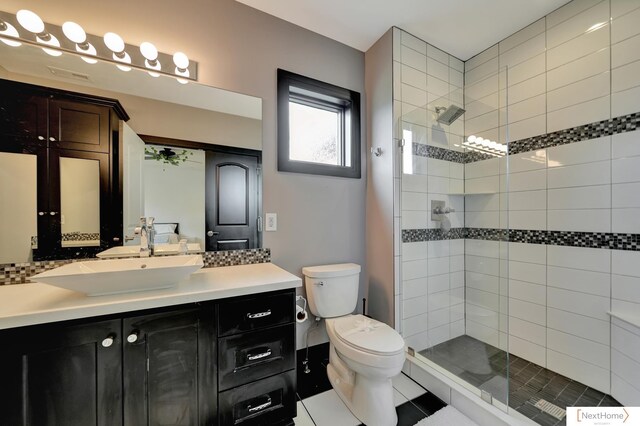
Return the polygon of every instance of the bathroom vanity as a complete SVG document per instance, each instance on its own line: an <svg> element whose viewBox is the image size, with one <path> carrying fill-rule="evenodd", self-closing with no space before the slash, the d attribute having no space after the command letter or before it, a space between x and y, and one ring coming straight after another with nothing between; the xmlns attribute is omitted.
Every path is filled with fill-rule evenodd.
<svg viewBox="0 0 640 426"><path fill-rule="evenodd" d="M3 385L0 389L0 424L126 425L161 424L184 425L289 425L296 414L295 386L295 287L301 286L301 279L269 263L258 264L202 269L170 289L96 297L88 297L76 292L37 283L0 287L0 335L2 342L0 369Z"/></svg>

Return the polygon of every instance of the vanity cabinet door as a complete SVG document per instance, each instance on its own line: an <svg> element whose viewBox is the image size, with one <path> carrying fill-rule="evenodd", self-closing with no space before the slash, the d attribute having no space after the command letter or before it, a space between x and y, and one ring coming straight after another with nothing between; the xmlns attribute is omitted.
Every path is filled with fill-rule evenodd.
<svg viewBox="0 0 640 426"><path fill-rule="evenodd" d="M47 97L37 94L24 93L19 90L5 84L0 84L0 134L2 138L2 144L26 144L47 146L48 140L48 102Z"/></svg>
<svg viewBox="0 0 640 426"><path fill-rule="evenodd" d="M12 330L0 333L3 342L0 354L0 375L2 382L0 389L0 424L6 425L73 426L109 426L122 424L121 344L120 336L121 321L117 319L83 324L69 325L38 326L33 328Z"/></svg>
<svg viewBox="0 0 640 426"><path fill-rule="evenodd" d="M215 424L217 399L213 317L213 307L188 309L128 318L123 319L123 333L124 423L131 426L156 425L190 426Z"/></svg>
<svg viewBox="0 0 640 426"><path fill-rule="evenodd" d="M108 153L110 142L109 125L110 115L110 108L93 104L57 99L52 99L49 104L49 137L50 147Z"/></svg>

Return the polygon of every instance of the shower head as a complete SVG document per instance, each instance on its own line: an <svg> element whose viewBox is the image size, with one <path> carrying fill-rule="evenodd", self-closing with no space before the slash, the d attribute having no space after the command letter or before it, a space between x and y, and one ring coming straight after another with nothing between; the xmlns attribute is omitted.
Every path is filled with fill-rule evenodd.
<svg viewBox="0 0 640 426"><path fill-rule="evenodd" d="M448 108L442 107L436 107L436 113L438 114L437 119L438 122L448 125L450 125L466 111L462 108L452 104Z"/></svg>

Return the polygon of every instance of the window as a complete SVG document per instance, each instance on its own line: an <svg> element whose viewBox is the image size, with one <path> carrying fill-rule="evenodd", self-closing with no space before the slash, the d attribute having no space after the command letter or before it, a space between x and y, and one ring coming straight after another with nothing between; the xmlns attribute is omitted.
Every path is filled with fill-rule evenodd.
<svg viewBox="0 0 640 426"><path fill-rule="evenodd" d="M278 69L278 170L282 171L343 177L360 178L360 93Z"/></svg>

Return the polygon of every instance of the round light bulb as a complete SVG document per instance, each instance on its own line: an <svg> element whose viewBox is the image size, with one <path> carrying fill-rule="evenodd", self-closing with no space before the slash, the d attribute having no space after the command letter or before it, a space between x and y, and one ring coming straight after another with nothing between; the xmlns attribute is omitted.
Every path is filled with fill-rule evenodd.
<svg viewBox="0 0 640 426"><path fill-rule="evenodd" d="M476 136L474 135L470 135L469 137L468 135L467 141L471 143L475 142L476 140Z"/></svg>
<svg viewBox="0 0 640 426"><path fill-rule="evenodd" d="M179 76L188 78L190 77L190 73L188 69L181 70L180 68L176 67L175 70L175 74Z"/></svg>
<svg viewBox="0 0 640 426"><path fill-rule="evenodd" d="M4 30L0 31L0 34L2 34L14 37L19 37L19 34L15 27L11 25L11 24L7 22L3 22L5 26ZM21 43L13 40L7 39L0 37L0 41L1 41L9 46L13 47L17 47L21 45Z"/></svg>
<svg viewBox="0 0 640 426"><path fill-rule="evenodd" d="M112 57L115 61L122 62L127 64L131 64L131 59L130 55L126 52L123 52L120 58L115 52ZM126 72L131 71L132 68L128 66L124 65L117 65L117 67L121 70Z"/></svg>
<svg viewBox="0 0 640 426"><path fill-rule="evenodd" d="M156 47L151 43L147 42L143 42L140 46L140 50L142 55L149 61L151 62L155 61L158 57L158 51Z"/></svg>
<svg viewBox="0 0 640 426"><path fill-rule="evenodd" d="M29 10L23 9L18 11L16 16L18 21L22 27L31 32L35 34L39 34L43 32L45 28L44 23L40 17L36 14Z"/></svg>
<svg viewBox="0 0 640 426"><path fill-rule="evenodd" d="M189 64L189 60L186 54L185 54L181 52L176 52L173 56L173 60L176 67L182 70L184 70L188 68Z"/></svg>
<svg viewBox="0 0 640 426"><path fill-rule="evenodd" d="M85 43L87 38L86 33L80 25L74 22L68 21L62 25L62 29L64 34L68 39L77 44Z"/></svg>
<svg viewBox="0 0 640 426"><path fill-rule="evenodd" d="M86 55L96 56L97 52L95 48L91 43L87 43L87 47L86 49L82 49L79 45L76 45L76 51L81 54ZM86 62L90 64L95 64L99 61L88 56L81 56L81 59Z"/></svg>
<svg viewBox="0 0 640 426"><path fill-rule="evenodd" d="M104 40L105 44L111 51L115 53L119 53L123 52L125 48L125 44L122 38L118 35L112 32L109 32L104 35Z"/></svg>
<svg viewBox="0 0 640 426"><path fill-rule="evenodd" d="M47 40L41 39L41 38L37 36L36 38L38 42L43 44L48 45L59 48L60 44L57 38L53 35L49 35L49 37ZM61 56L62 52L58 50L43 48L43 51L49 55L54 57Z"/></svg>

